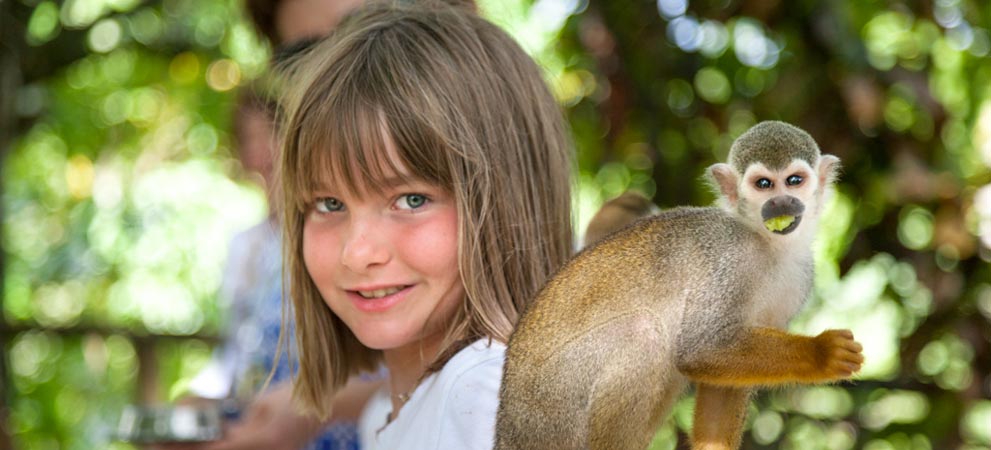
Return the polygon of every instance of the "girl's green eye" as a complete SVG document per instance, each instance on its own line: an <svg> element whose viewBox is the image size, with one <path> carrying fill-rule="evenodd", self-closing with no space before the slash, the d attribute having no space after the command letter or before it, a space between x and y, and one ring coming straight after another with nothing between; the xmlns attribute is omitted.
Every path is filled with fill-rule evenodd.
<svg viewBox="0 0 991 450"><path fill-rule="evenodd" d="M315 203L315 207L318 212L324 213L335 212L343 210L344 206L342 202L338 199L331 197L323 197L317 199Z"/></svg>
<svg viewBox="0 0 991 450"><path fill-rule="evenodd" d="M411 210L419 208L426 204L428 202L428 198L423 194L407 194L401 195L397 201L396 206L400 209L404 209Z"/></svg>

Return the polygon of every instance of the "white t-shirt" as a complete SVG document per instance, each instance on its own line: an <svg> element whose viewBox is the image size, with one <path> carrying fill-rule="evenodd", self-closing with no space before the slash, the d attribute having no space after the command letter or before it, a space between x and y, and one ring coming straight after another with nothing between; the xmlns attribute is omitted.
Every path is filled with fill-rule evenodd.
<svg viewBox="0 0 991 450"><path fill-rule="evenodd" d="M367 450L383 449L440 450L458 449L473 450L492 449L494 442L496 413L506 346L498 342L483 339L473 343L453 356L442 370L425 378L415 390L408 401L399 411L398 417L387 425L387 418L392 409L388 386L373 394L363 411L359 426L362 449Z"/></svg>

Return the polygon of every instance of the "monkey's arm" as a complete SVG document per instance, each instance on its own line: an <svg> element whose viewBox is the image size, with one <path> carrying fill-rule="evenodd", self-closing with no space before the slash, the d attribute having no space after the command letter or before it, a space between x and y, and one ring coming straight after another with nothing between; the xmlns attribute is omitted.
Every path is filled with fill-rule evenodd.
<svg viewBox="0 0 991 450"><path fill-rule="evenodd" d="M862 346L854 340L851 332L847 330L828 330L815 337L795 335L773 328L745 327L732 334L732 339L722 339L721 345L708 345L703 348L679 348L678 361L679 370L694 381L719 386L731 386L742 387L760 385L775 385L802 382L810 383L834 381L847 378L859 370L863 362Z"/></svg>

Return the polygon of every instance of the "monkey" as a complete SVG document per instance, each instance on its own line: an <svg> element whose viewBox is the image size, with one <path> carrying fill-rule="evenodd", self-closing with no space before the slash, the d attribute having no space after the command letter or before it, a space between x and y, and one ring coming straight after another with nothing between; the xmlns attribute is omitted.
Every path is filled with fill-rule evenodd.
<svg viewBox="0 0 991 450"><path fill-rule="evenodd" d="M709 166L706 175L718 196L715 206L673 208L640 220L578 253L545 284L522 315L508 343L496 427L495 449L645 449L689 382L697 388L691 444L694 450L738 448L751 391L757 387L838 381L852 377L863 365L862 347L848 330L827 330L813 337L787 333L786 326L811 293L814 273L812 245L821 211L838 175L839 159L821 152L814 139L802 129L783 122L767 121L754 125L732 143L727 162Z"/></svg>
<svg viewBox="0 0 991 450"><path fill-rule="evenodd" d="M607 201L592 218L587 226L583 241L583 247L587 247L614 232L623 228L637 219L658 213L660 209L655 205L643 194L631 190L623 193L618 196Z"/></svg>

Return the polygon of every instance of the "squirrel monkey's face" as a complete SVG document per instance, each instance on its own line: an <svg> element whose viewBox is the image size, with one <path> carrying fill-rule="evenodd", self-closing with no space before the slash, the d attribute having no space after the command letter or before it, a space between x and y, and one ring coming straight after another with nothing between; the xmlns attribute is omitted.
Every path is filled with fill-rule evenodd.
<svg viewBox="0 0 991 450"><path fill-rule="evenodd" d="M750 165L743 173L738 186L740 199L739 212L745 219L769 232L780 235L787 235L798 229L805 214L816 210L816 194L819 181L815 170L802 160L794 160L783 169L773 170L758 162Z"/></svg>

